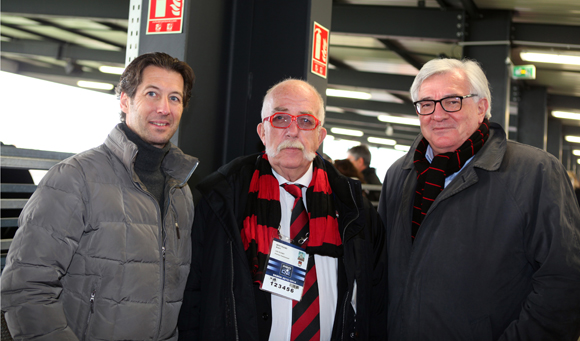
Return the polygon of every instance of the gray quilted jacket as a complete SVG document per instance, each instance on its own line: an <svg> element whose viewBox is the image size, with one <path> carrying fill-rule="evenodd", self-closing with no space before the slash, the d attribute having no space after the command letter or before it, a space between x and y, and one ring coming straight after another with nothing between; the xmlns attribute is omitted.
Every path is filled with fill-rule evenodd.
<svg viewBox="0 0 580 341"><path fill-rule="evenodd" d="M117 126L111 132L103 145L71 157L52 167L26 205L19 219L19 227L7 257L6 267L1 277L2 291L2 307L12 336L16 339L53 340L177 340L176 326L191 259L190 231L194 216L194 209L191 192L186 183L198 164L197 159L185 154L175 146L171 147L162 164L162 168L166 175L165 206L161 210L158 203L141 182L132 168L138 149Z"/></svg>

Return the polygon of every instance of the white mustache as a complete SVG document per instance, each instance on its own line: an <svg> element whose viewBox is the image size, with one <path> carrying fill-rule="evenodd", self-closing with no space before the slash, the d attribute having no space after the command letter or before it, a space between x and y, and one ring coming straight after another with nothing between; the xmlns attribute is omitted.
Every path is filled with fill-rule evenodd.
<svg viewBox="0 0 580 341"><path fill-rule="evenodd" d="M304 147L302 143L296 140L286 140L284 141L278 145L277 150L277 152L279 152L284 149L289 148L294 148L298 149L302 151L304 150Z"/></svg>

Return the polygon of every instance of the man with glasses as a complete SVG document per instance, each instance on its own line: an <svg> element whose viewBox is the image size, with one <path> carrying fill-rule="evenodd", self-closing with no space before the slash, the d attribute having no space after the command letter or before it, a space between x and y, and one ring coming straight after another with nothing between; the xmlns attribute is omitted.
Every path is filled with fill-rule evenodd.
<svg viewBox="0 0 580 341"><path fill-rule="evenodd" d="M386 319L386 253L383 227L374 209L362 195L360 182L344 177L316 152L325 137L323 100L315 88L301 80L290 79L280 82L268 91L263 101L262 122L258 124L257 131L265 147L265 153L241 157L220 168L197 186L203 197L197 208L192 234L193 249L192 265L179 322L180 340L324 340L349 338L366 339L383 339Z"/></svg>
<svg viewBox="0 0 580 341"><path fill-rule="evenodd" d="M491 98L488 82L479 64L468 60L439 59L430 61L423 66L411 87L411 93L422 131L407 155L393 164L386 175L378 211L386 226L388 257L388 334L391 340L577 340L580 334L580 213L564 167L557 159L544 151L508 140L501 126L489 122Z"/></svg>

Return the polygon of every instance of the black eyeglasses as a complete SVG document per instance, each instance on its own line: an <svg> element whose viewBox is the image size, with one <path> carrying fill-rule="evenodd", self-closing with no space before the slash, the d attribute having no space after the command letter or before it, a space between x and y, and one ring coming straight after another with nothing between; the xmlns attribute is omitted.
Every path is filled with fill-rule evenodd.
<svg viewBox="0 0 580 341"><path fill-rule="evenodd" d="M271 125L275 128L283 129L287 128L291 125L292 121L296 121L299 129L304 130L313 130L319 126L320 122L317 118L312 115L308 114L303 114L295 116L285 113L275 113L270 116L263 119L263 122L270 121Z"/></svg>
<svg viewBox="0 0 580 341"><path fill-rule="evenodd" d="M440 103L442 109L448 112L456 112L462 110L462 100L470 97L479 96L476 94L471 94L463 96L452 96L443 98L439 100L423 100L415 102L413 104L415 108L418 115L429 115L434 113L436 105L436 103Z"/></svg>

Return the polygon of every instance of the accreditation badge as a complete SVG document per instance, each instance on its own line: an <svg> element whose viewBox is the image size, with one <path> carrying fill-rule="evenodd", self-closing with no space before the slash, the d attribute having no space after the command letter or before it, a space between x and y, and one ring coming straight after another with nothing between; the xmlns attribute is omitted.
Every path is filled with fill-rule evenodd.
<svg viewBox="0 0 580 341"><path fill-rule="evenodd" d="M278 239L274 239L272 245L266 267L265 275L260 289L264 290L283 297L298 301L301 300L303 291L307 265L309 255L300 247Z"/></svg>

